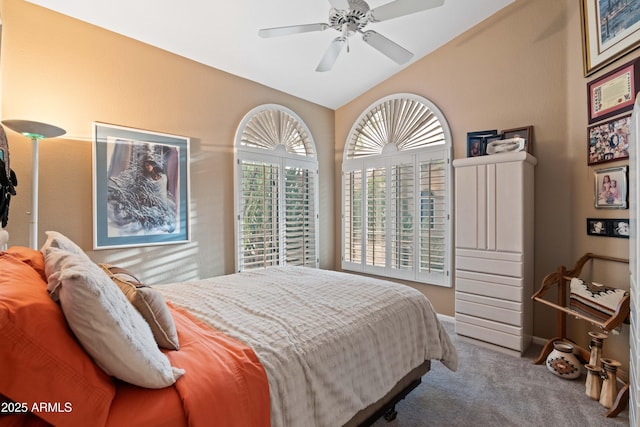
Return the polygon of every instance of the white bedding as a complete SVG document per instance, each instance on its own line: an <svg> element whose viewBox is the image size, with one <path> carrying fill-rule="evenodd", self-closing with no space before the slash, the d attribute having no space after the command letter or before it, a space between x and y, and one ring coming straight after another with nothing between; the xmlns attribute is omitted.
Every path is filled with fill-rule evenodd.
<svg viewBox="0 0 640 427"><path fill-rule="evenodd" d="M403 376L426 360L440 360L453 371L458 367L456 351L429 302L420 292L410 287L350 274L299 267L274 267L196 281L157 286L166 299L190 312L215 328L251 346L266 370L270 389L272 427L299 426L303 427L316 426L336 427L344 424L357 412L383 397Z"/></svg>

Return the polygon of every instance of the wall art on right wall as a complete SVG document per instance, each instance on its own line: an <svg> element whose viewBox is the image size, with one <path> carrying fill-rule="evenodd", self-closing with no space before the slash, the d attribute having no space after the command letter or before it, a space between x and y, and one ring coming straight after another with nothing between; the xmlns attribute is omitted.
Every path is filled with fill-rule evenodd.
<svg viewBox="0 0 640 427"><path fill-rule="evenodd" d="M596 218L586 218L586 224L587 234L593 236L610 237L625 238L629 238L629 219L627 218L612 219Z"/></svg>
<svg viewBox="0 0 640 427"><path fill-rule="evenodd" d="M631 114L613 119L588 127L588 164L590 165L607 162L625 159L629 157L630 124L631 120Z"/></svg>
<svg viewBox="0 0 640 427"><path fill-rule="evenodd" d="M594 196L596 208L610 208L625 209L628 207L627 200L627 166L615 167L595 170L595 179Z"/></svg>
<svg viewBox="0 0 640 427"><path fill-rule="evenodd" d="M637 48L640 43L640 15L637 13L639 4L635 1L610 1L580 0L581 6L584 76L590 75Z"/></svg>

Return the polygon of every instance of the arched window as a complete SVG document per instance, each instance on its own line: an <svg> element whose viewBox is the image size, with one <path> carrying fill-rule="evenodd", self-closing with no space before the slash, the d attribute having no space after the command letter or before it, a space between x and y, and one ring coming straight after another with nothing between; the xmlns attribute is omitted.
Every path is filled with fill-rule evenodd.
<svg viewBox="0 0 640 427"><path fill-rule="evenodd" d="M343 269L451 287L450 275L452 230L451 223L451 135L444 115L428 100L412 94L398 94L381 99L368 108L358 119L352 128L344 150L342 172L343 181L342 264Z"/></svg>
<svg viewBox="0 0 640 427"><path fill-rule="evenodd" d="M318 266L318 244L317 240L318 214L318 169L315 146L310 131L301 119L292 111L280 105L267 104L255 108L244 117L237 130L235 144L235 193L236 235L237 239L236 262L237 271L276 265L289 265Z"/></svg>

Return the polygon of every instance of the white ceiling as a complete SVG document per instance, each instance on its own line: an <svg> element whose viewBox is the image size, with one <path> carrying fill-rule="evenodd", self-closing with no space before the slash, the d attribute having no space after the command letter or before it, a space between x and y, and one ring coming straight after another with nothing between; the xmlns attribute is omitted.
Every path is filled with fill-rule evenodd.
<svg viewBox="0 0 640 427"><path fill-rule="evenodd" d="M350 51L343 50L332 70L323 73L314 71L330 42L340 34L332 29L320 32L307 33L267 39L258 36L258 30L264 28L313 23L327 23L330 7L328 0L193 0L181 3L171 0L29 0L27 1L163 49L193 60L265 85L332 109L336 109L467 30L515 0L445 0L444 6L383 22L371 23L365 28L375 30L415 54L409 63L399 66L364 42L358 33L349 39ZM391 0L367 0L372 9Z"/></svg>

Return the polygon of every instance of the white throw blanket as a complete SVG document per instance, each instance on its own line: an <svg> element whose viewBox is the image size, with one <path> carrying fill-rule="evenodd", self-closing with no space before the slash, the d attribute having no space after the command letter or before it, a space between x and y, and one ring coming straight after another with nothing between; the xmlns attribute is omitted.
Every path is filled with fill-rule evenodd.
<svg viewBox="0 0 640 427"><path fill-rule="evenodd" d="M215 328L251 346L266 370L270 388L272 427L302 426L335 427L344 424L357 412L383 397L403 376L426 360L440 360L451 370L457 370L457 355L448 335L439 322L430 303L423 294L411 287L345 273L298 267L275 267L197 281L158 286L167 300L186 309Z"/></svg>

